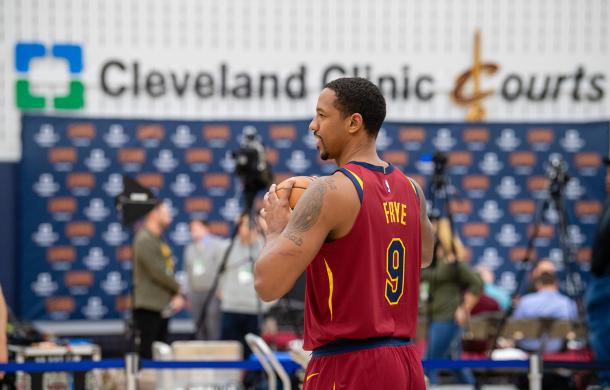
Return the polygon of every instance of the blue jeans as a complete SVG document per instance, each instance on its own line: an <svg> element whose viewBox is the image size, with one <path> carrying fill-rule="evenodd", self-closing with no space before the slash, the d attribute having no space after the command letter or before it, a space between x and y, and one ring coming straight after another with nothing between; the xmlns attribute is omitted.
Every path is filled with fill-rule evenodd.
<svg viewBox="0 0 610 390"><path fill-rule="evenodd" d="M432 321L429 326L428 333L427 348L426 359L452 359L456 360L461 358L461 340L462 330L458 324L452 320L446 321ZM474 385L476 381L472 372L468 369L456 369L452 371L457 378L458 382L464 384L469 384ZM426 369L426 375L428 376L430 384L439 384L438 370Z"/></svg>
<svg viewBox="0 0 610 390"><path fill-rule="evenodd" d="M586 299L586 308L588 324L589 337L589 341L597 360L610 360L610 337L607 336L610 334L610 275L602 278L592 277L589 283ZM610 371L597 371L600 384L605 385L610 385Z"/></svg>

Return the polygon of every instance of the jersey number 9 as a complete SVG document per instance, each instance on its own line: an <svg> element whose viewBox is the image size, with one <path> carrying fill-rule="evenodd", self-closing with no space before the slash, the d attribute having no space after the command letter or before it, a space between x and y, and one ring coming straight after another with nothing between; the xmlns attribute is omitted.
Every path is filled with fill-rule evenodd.
<svg viewBox="0 0 610 390"><path fill-rule="evenodd" d="M387 248L386 254L387 262L386 266L387 274L385 289L385 295L386 299L390 305L398 304L403 294L404 288L404 280L405 246L400 238L393 238Z"/></svg>

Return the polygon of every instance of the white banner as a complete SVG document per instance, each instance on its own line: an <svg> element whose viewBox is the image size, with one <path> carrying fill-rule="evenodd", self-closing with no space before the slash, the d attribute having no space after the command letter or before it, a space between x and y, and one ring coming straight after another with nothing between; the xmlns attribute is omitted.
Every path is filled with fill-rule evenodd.
<svg viewBox="0 0 610 390"><path fill-rule="evenodd" d="M311 117L317 96L325 82L341 76L364 76L379 84L387 98L389 120L461 120L466 116L465 102L479 97L489 120L590 120L610 117L610 53L609 4L603 0L595 0L582 3L500 0L488 5L481 2L425 1L288 1L238 0L229 2L188 0L178 2L109 0L100 2L65 0L50 2L7 0L0 3L0 91L0 160L17 160L21 154L19 112L23 110L62 115L182 119L288 119ZM481 31L479 51L474 40L476 30Z"/></svg>

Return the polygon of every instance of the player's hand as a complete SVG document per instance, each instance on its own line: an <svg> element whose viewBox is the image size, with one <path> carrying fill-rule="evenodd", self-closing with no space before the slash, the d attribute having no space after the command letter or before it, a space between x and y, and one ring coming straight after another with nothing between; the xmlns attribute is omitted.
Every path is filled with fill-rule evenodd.
<svg viewBox="0 0 610 390"><path fill-rule="evenodd" d="M294 181L289 180L284 188L290 189L291 190L279 191L279 197L276 191L276 184L272 184L268 192L264 195L263 202L263 207L261 211L261 215L265 220L267 227L267 237L273 238L281 233L287 225L291 212L288 200Z"/></svg>

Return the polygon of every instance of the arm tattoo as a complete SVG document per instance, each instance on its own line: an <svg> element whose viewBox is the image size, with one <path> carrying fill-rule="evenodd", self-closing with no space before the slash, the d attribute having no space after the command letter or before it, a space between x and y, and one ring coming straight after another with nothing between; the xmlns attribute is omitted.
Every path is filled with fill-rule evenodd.
<svg viewBox="0 0 610 390"><path fill-rule="evenodd" d="M302 237L299 236L294 233L292 233L287 231L284 233L284 237L291 241L297 246L302 246L303 241Z"/></svg>
<svg viewBox="0 0 610 390"><path fill-rule="evenodd" d="M335 181L330 177L326 177L317 180L313 183L300 201L284 233L284 237L294 242L297 246L301 246L303 242L301 235L299 234L310 230L318 220L322 207L324 195L329 189L335 191L337 188Z"/></svg>

